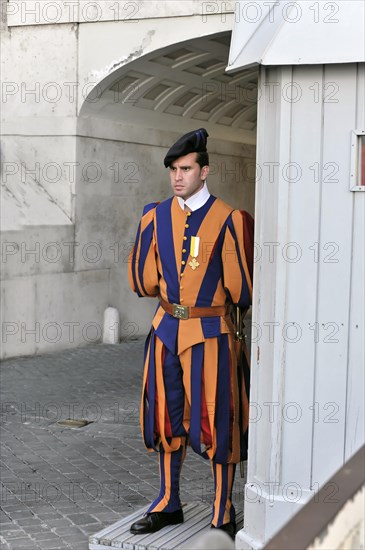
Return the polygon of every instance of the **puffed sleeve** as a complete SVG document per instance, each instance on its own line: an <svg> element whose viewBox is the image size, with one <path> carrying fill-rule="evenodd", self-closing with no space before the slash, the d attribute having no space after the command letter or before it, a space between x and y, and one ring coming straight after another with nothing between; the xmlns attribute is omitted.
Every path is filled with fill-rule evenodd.
<svg viewBox="0 0 365 550"><path fill-rule="evenodd" d="M228 219L222 250L222 258L224 287L227 294L232 303L243 308L248 308L252 302L252 270L253 248L254 244L253 237L253 220L250 215L246 212L236 210L231 213Z"/></svg>
<svg viewBox="0 0 365 550"><path fill-rule="evenodd" d="M132 289L140 297L149 296L151 297L159 295L159 279L157 266L156 247L154 224L155 208L158 203L152 203L145 207L143 213L138 229L134 246L129 256L128 269L129 282Z"/></svg>

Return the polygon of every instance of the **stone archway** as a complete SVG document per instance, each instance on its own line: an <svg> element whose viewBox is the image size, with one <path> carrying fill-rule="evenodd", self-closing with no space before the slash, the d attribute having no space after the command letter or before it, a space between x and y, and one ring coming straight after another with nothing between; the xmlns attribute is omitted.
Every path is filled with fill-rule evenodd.
<svg viewBox="0 0 365 550"><path fill-rule="evenodd" d="M174 122L186 130L195 124L217 125L220 135L225 139L242 143L255 144L257 89L258 70L254 68L232 74L225 73L228 57L231 33L225 32L214 35L177 43L145 55L117 69L95 85L88 94L80 110L81 120L86 117L100 118L168 130Z"/></svg>

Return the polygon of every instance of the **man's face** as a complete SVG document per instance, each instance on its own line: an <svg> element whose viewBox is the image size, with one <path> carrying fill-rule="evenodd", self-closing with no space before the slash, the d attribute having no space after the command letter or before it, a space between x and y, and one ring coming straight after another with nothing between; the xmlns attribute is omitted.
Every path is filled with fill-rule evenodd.
<svg viewBox="0 0 365 550"><path fill-rule="evenodd" d="M209 172L209 166L200 167L196 160L197 156L197 152L192 152L173 161L170 166L170 180L174 195L182 198L186 200L203 188L205 180Z"/></svg>

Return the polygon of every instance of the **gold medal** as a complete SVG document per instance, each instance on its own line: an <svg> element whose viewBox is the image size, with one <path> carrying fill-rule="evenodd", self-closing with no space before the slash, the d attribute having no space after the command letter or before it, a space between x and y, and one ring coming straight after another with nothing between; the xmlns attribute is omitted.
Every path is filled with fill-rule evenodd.
<svg viewBox="0 0 365 550"><path fill-rule="evenodd" d="M197 261L195 257L189 262L189 264L188 265L194 270L200 265L198 261Z"/></svg>

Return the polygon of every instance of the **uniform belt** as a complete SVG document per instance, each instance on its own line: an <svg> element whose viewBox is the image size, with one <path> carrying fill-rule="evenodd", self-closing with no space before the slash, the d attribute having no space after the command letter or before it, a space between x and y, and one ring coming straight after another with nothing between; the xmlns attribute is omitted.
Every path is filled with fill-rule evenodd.
<svg viewBox="0 0 365 550"><path fill-rule="evenodd" d="M186 306L174 303L172 304L159 297L160 304L165 311L176 318L180 319L184 319L206 317L213 317L224 316L229 313L228 307L224 305L222 306L200 307L190 306Z"/></svg>

